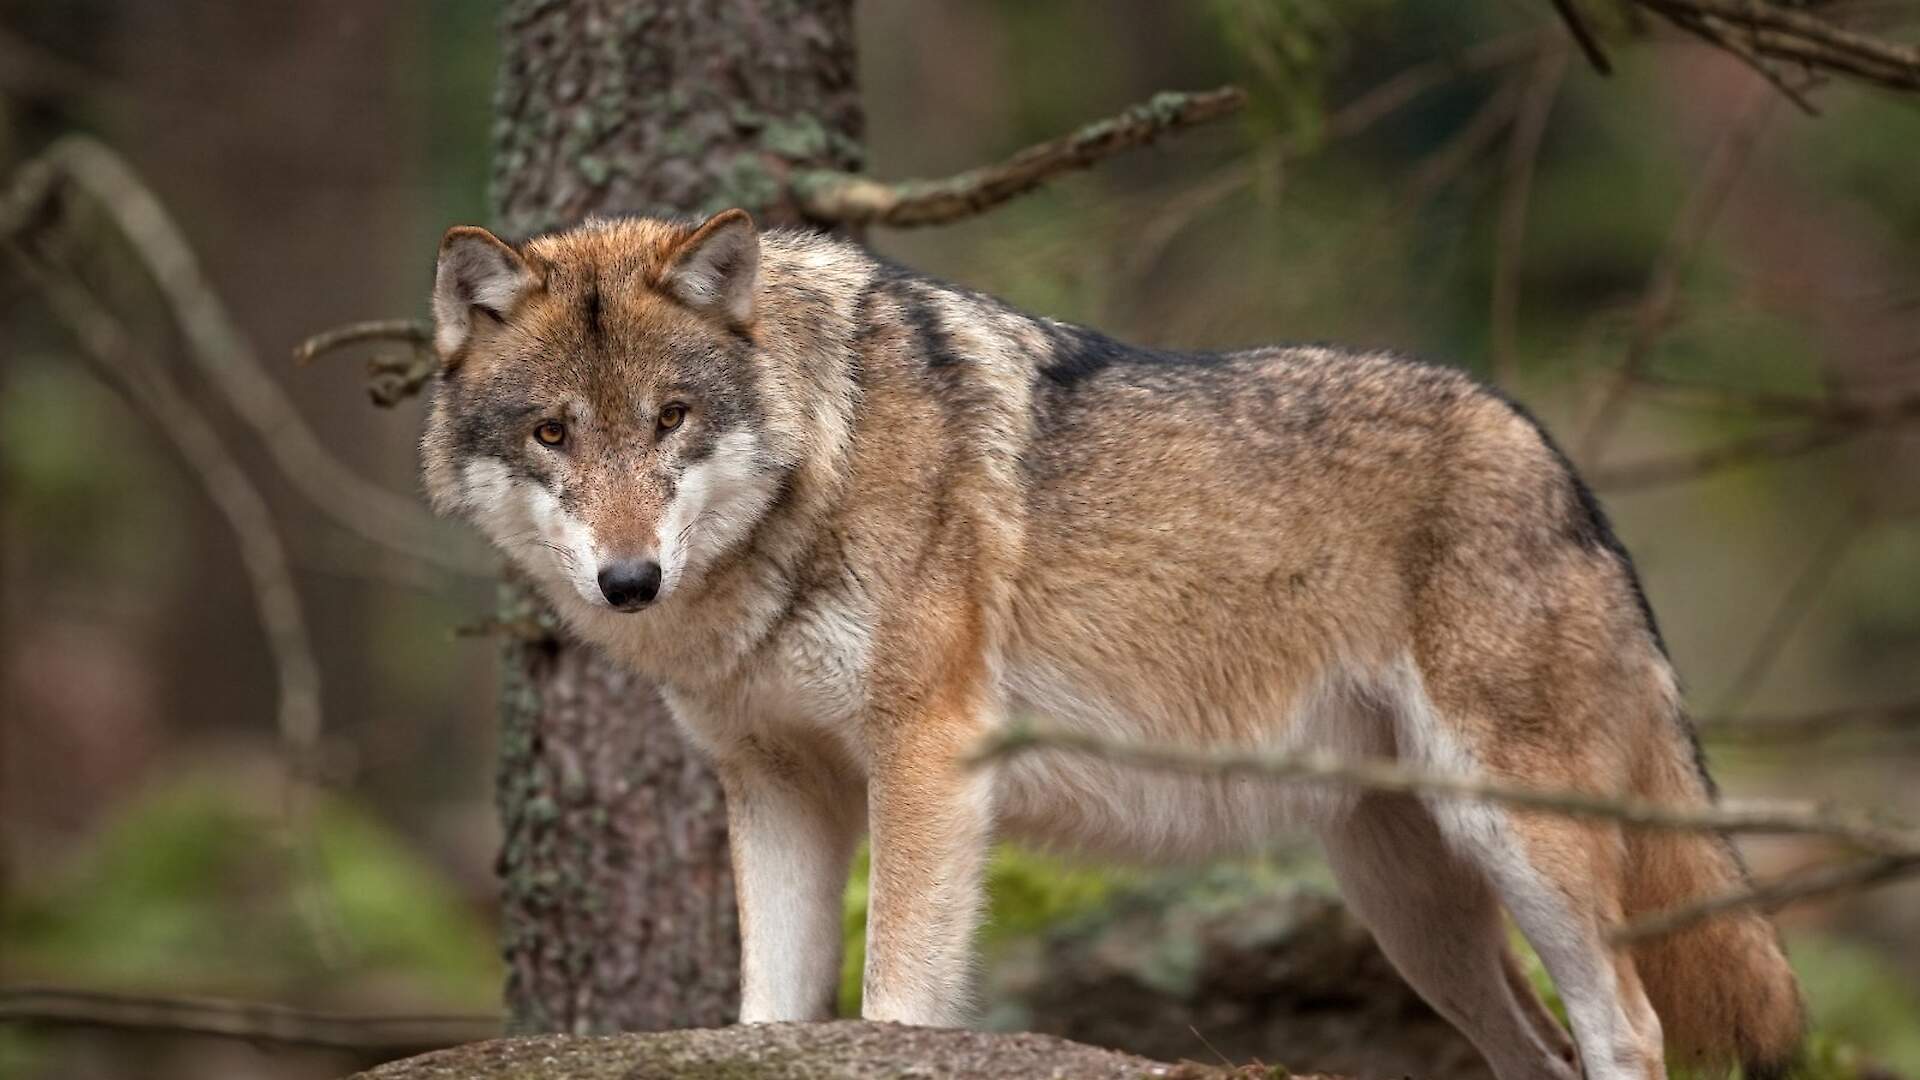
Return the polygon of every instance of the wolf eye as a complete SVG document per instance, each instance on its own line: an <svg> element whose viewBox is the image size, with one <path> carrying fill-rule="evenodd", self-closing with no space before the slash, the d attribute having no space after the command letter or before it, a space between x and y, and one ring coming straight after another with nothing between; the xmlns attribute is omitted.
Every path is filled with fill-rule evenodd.
<svg viewBox="0 0 1920 1080"><path fill-rule="evenodd" d="M657 422L660 431L672 431L681 425L687 415L687 408L684 404L674 403L664 406L660 411Z"/></svg>
<svg viewBox="0 0 1920 1080"><path fill-rule="evenodd" d="M533 433L537 441L548 447L556 447L565 442L567 432L565 425L559 421L547 420L536 426Z"/></svg>

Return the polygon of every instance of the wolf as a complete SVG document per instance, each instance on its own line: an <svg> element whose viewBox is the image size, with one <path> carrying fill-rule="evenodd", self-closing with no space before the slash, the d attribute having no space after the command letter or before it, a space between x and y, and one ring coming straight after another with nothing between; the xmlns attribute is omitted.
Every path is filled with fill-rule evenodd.
<svg viewBox="0 0 1920 1080"><path fill-rule="evenodd" d="M964 1024L986 852L995 837L1135 859L1189 859L1258 849L1291 828L1316 835L1346 898L1406 980L1476 1045L1501 1080L1659 1078L1668 1061L1773 1075L1795 1058L1803 1005L1775 932L1761 915L1744 912L1622 950L1607 934L1635 915L1740 886L1744 868L1720 836L1639 830L1467 800L1136 770L1094 757L1040 752L970 769L971 751L1013 717L1138 744L1321 751L1527 785L1704 806L1714 801L1647 598L1600 505L1530 415L1460 372L1380 352L1277 345L1219 354L1141 349L906 270L843 238L757 227L735 209L698 223L616 217L509 244L480 227L452 228L440 247L433 297L439 372L422 443L425 488L438 511L472 521L539 587L572 632L657 683L685 734L712 762L724 788L743 939L742 1021L830 1018L840 960L841 897L858 838L871 839L864 1016L929 1026ZM1567 1007L1571 1039L1536 996L1510 948L1503 911L1538 953Z"/></svg>

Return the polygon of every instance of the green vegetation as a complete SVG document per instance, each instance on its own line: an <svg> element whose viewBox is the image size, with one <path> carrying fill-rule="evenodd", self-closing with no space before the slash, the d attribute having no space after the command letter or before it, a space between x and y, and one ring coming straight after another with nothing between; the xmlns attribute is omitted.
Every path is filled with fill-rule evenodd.
<svg viewBox="0 0 1920 1080"><path fill-rule="evenodd" d="M246 792L210 776L188 776L129 801L61 874L11 901L0 924L0 943L14 978L40 977L76 986L215 993L282 1001L321 997L364 981L378 981L388 993L441 1007L483 1009L495 1006L500 979L490 930L434 869L384 826L344 801L325 800L313 812L303 838L288 834L273 797L245 798Z"/></svg>
<svg viewBox="0 0 1920 1080"><path fill-rule="evenodd" d="M996 850L989 870L990 904L983 930L983 944L990 956L995 943L1034 932L1100 908L1112 890L1130 877L1125 872L1102 871L1071 865L1003 844ZM860 1008L868 893L869 854L862 844L845 899L844 918L845 948L839 997L840 1015L857 1018Z"/></svg>

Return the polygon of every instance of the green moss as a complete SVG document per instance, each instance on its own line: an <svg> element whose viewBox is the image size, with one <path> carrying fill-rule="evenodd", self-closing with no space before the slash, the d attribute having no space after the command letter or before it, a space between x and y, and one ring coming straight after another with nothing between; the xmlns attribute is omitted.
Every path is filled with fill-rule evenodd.
<svg viewBox="0 0 1920 1080"><path fill-rule="evenodd" d="M757 153L739 153L724 168L721 182L700 212L709 215L734 206L762 206L774 204L782 195L782 185Z"/></svg>
<svg viewBox="0 0 1920 1080"><path fill-rule="evenodd" d="M995 851L988 875L989 908L982 930L982 945L990 954L998 943L1095 912L1103 907L1117 885L1131 876L1120 872L1079 867L1010 846L1001 846ZM858 854L844 904L845 947L838 1007L843 1016L859 1016L868 896L869 855L864 845Z"/></svg>
<svg viewBox="0 0 1920 1080"><path fill-rule="evenodd" d="M98 986L160 986L225 993L273 993L294 982L321 988L330 980L380 974L454 1006L491 1006L498 981L488 929L441 877L379 822L343 800L323 800L311 811L304 844L290 846L272 783L256 791L225 776L187 778L129 802L64 871L11 903L0 933L11 971ZM309 916L315 912L333 940L331 949L312 933Z"/></svg>
<svg viewBox="0 0 1920 1080"><path fill-rule="evenodd" d="M1808 936L1790 941L1789 954L1804 990L1816 1036L1810 1045L1818 1068L1807 1075L1820 1078L1852 1076L1855 1072L1831 1071L1868 1058L1905 1075L1920 1075L1920 988L1901 978L1887 958L1859 944L1825 936Z"/></svg>
<svg viewBox="0 0 1920 1080"><path fill-rule="evenodd" d="M828 134L816 117L801 115L775 119L766 124L760 136L760 142L767 149L785 158L795 161L817 161L825 157L829 148Z"/></svg>

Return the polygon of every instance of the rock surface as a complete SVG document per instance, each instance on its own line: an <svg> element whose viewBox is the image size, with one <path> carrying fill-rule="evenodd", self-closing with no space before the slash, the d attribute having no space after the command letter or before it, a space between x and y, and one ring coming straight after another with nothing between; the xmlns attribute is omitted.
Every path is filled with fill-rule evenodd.
<svg viewBox="0 0 1920 1080"><path fill-rule="evenodd" d="M492 1040L405 1059L359 1074L357 1080L869 1080L990 1078L1001 1080L1258 1080L1295 1075L1257 1065L1236 1069L1190 1064L1166 1064L1048 1036L918 1028L858 1021L814 1024L780 1024L604 1036L538 1036Z"/></svg>
<svg viewBox="0 0 1920 1080"><path fill-rule="evenodd" d="M1120 891L1094 915L1051 928L1033 939L1014 942L988 963L989 1028L1042 1032L1156 1059L1279 1063L1291 1068L1390 1080L1486 1080L1490 1074L1474 1048L1409 989L1361 926L1329 892L1223 869Z"/></svg>

